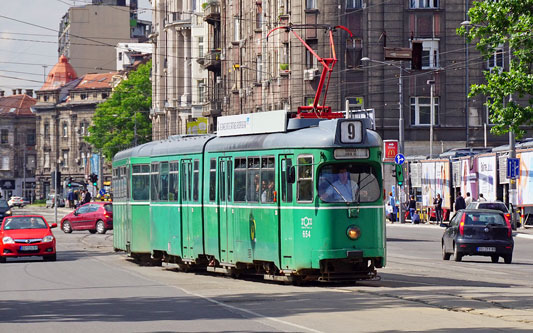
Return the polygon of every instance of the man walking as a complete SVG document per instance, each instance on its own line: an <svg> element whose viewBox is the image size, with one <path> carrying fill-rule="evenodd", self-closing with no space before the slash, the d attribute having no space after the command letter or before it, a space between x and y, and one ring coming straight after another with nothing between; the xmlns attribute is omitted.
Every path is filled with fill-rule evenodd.
<svg viewBox="0 0 533 333"><path fill-rule="evenodd" d="M468 208L468 205L472 202L472 198L470 192L467 192L466 195L465 203Z"/></svg>
<svg viewBox="0 0 533 333"><path fill-rule="evenodd" d="M466 204L464 199L461 195L461 193L459 190L457 193L457 196L455 200L455 211L460 211L458 210L464 209L466 208Z"/></svg>
<svg viewBox="0 0 533 333"><path fill-rule="evenodd" d="M437 194L436 198L434 199L434 203L436 218L436 222L440 224L441 222L442 224L442 199L440 196L440 194Z"/></svg>

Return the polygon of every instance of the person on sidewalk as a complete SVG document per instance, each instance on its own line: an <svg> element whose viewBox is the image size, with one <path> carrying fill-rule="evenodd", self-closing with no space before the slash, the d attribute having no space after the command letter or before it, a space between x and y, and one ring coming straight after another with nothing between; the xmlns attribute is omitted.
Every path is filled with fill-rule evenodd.
<svg viewBox="0 0 533 333"><path fill-rule="evenodd" d="M485 199L482 193L480 193L479 196L478 201L481 202L485 202L487 201L486 198Z"/></svg>
<svg viewBox="0 0 533 333"><path fill-rule="evenodd" d="M413 220L413 216L416 210L416 201L414 195L411 195L408 204L408 208L410 216L411 222L414 223Z"/></svg>
<svg viewBox="0 0 533 333"><path fill-rule="evenodd" d="M465 202L467 208L469 204L472 203L472 198L470 192L467 192L466 195Z"/></svg>
<svg viewBox="0 0 533 333"><path fill-rule="evenodd" d="M440 196L440 194L437 194L436 198L434 200L434 205L436 217L436 223L442 223L442 199Z"/></svg>
<svg viewBox="0 0 533 333"><path fill-rule="evenodd" d="M392 223L396 221L397 211L395 198L393 197L392 192L389 192L389 204L392 210L391 215L391 223Z"/></svg>
<svg viewBox="0 0 533 333"><path fill-rule="evenodd" d="M466 204L464 199L461 195L461 193L459 190L457 193L457 196L455 200L455 211L460 211L458 210L464 209L466 208Z"/></svg>
<svg viewBox="0 0 533 333"><path fill-rule="evenodd" d="M412 216L412 223L415 224L419 224L420 222L420 217L418 209L417 211L416 209Z"/></svg>

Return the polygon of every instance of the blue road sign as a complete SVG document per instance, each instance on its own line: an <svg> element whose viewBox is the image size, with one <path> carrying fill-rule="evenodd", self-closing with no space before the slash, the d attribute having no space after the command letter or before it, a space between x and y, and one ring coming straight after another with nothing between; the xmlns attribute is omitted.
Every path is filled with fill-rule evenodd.
<svg viewBox="0 0 533 333"><path fill-rule="evenodd" d="M508 158L507 161L507 178L510 179L514 179L518 177L519 173L519 158Z"/></svg>
<svg viewBox="0 0 533 333"><path fill-rule="evenodd" d="M399 165L402 165L404 163L405 159L404 155L402 154L397 154L395 157L395 163Z"/></svg>

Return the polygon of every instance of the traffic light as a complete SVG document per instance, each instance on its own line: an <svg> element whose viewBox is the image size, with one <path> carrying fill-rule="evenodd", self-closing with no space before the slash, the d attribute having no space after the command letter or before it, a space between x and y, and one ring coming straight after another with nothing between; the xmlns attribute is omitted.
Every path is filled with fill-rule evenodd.
<svg viewBox="0 0 533 333"><path fill-rule="evenodd" d="M97 186L98 179L98 175L96 174L91 174L90 177L90 181L92 182L93 186Z"/></svg>
<svg viewBox="0 0 533 333"><path fill-rule="evenodd" d="M69 177L67 185L69 188L72 186L72 177Z"/></svg>
<svg viewBox="0 0 533 333"><path fill-rule="evenodd" d="M402 165L396 165L395 170L396 171L395 173L396 181L398 185L398 186L402 186L404 181L403 169Z"/></svg>

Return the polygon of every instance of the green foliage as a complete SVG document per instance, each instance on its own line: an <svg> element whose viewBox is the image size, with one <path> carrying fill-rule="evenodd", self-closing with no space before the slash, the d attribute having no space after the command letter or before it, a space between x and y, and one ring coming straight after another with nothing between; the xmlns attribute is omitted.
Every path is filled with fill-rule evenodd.
<svg viewBox="0 0 533 333"><path fill-rule="evenodd" d="M107 161L111 161L114 155L119 151L133 145L135 140L134 133L135 125L137 130L137 145L151 141L152 125L149 116L149 112L152 100L152 86L150 78L151 61L146 64L139 66L137 70L129 73L128 78L119 83L109 98L103 103L98 106L94 114L92 126L89 127L89 136L85 137L86 141L102 152Z"/></svg>
<svg viewBox="0 0 533 333"><path fill-rule="evenodd" d="M518 126L533 124L533 76L532 72L533 56L533 0L501 0L497 1L476 1L468 13L471 24L457 29L458 34L465 36L470 43L475 42L478 49L487 59L503 46L505 58L509 58L509 48L511 52L511 66L505 71L485 71L486 84L475 84L471 86L470 97L480 94L489 97L487 102L491 115L491 122L495 124L491 131L496 134L501 135L513 130L517 138L521 138L526 131ZM514 98L509 100L510 95Z"/></svg>

